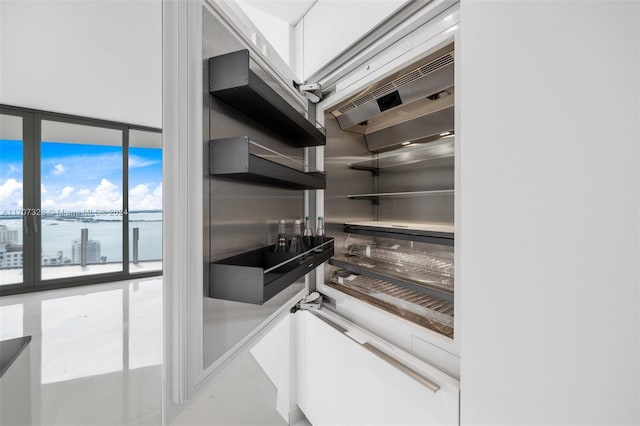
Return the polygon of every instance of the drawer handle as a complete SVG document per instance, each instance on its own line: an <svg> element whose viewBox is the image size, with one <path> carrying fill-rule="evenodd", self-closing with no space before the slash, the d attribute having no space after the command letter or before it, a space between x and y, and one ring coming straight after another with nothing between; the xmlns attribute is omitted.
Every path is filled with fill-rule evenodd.
<svg viewBox="0 0 640 426"><path fill-rule="evenodd" d="M366 342L362 346L371 352L389 363L398 369L423 385L429 389L434 393L440 390L440 386L436 383L429 379L407 366L370 344L371 343Z"/></svg>

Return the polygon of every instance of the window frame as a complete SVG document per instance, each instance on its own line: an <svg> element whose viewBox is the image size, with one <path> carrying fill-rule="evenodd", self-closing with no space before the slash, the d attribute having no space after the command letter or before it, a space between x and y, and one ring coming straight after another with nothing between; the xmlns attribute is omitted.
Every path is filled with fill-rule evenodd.
<svg viewBox="0 0 640 426"><path fill-rule="evenodd" d="M23 117L23 186L24 190L23 201L24 205L38 210L41 205L41 195L40 191L41 177L40 163L41 159L40 146L43 120L118 130L122 130L122 210L129 212L129 134L131 130L162 133L162 129L133 124L53 112L2 104L0 104L0 114L4 114ZM0 296L57 289L158 276L163 275L163 269L146 272L130 273L129 232L129 221L128 214L124 214L122 222L122 270L115 272L41 280L41 243L42 233L38 232L37 236L23 234L23 283L0 286ZM41 229L41 216L36 216L37 226Z"/></svg>

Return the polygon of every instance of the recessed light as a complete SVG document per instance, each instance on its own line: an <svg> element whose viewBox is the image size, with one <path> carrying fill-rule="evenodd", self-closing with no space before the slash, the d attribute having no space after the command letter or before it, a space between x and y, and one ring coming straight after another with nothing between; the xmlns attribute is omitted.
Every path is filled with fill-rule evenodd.
<svg viewBox="0 0 640 426"><path fill-rule="evenodd" d="M450 135L452 133L449 131L445 131L447 132L443 132L438 135L441 136L441 137Z"/></svg>
<svg viewBox="0 0 640 426"><path fill-rule="evenodd" d="M406 142L402 142L402 144L400 145L406 146L411 144L411 142L407 141Z"/></svg>

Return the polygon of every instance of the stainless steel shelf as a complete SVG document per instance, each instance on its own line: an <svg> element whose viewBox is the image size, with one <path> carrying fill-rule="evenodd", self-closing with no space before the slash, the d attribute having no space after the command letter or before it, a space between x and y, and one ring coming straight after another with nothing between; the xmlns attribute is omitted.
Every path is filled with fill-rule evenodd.
<svg viewBox="0 0 640 426"><path fill-rule="evenodd" d="M387 262L365 257L345 255L332 258L329 263L333 265L361 275L391 283L415 291L419 293L436 297L453 302L453 279L450 277L444 277L426 269L412 265L404 265L400 268L395 268Z"/></svg>
<svg viewBox="0 0 640 426"><path fill-rule="evenodd" d="M291 189L324 189L326 185L326 174L321 172L304 172L261 157L250 153L250 139L246 136L241 137L227 138L209 141L209 171L210 175Z"/></svg>
<svg viewBox="0 0 640 426"><path fill-rule="evenodd" d="M391 169L401 167L405 167L444 158L452 158L454 155L454 136L452 135L433 142L408 145L391 152L377 154L376 158L357 162L350 164L350 167L355 170L363 170L378 173L382 172L386 169Z"/></svg>
<svg viewBox="0 0 640 426"><path fill-rule="evenodd" d="M346 196L351 199L375 200L380 198L391 197L414 196L425 196L436 195L453 194L455 190L451 189L445 189L443 190L417 191L396 192L388 193L380 193L358 194L350 194Z"/></svg>
<svg viewBox="0 0 640 426"><path fill-rule="evenodd" d="M344 232L378 237L391 238L435 244L451 246L454 244L454 229L453 225L434 224L426 223L419 224L415 223L373 221L344 223Z"/></svg>
<svg viewBox="0 0 640 426"><path fill-rule="evenodd" d="M281 135L286 143L295 146L304 147L322 145L326 145L326 136L300 113L295 109L266 82L256 75L250 68L250 57L248 49L209 58L209 92L246 114L250 118L257 121Z"/></svg>
<svg viewBox="0 0 640 426"><path fill-rule="evenodd" d="M450 337L453 337L454 313L454 306L453 302L421 293L387 282L361 275L356 275L344 270L339 270L334 272L328 285L339 290L383 309L399 315L404 318Z"/></svg>

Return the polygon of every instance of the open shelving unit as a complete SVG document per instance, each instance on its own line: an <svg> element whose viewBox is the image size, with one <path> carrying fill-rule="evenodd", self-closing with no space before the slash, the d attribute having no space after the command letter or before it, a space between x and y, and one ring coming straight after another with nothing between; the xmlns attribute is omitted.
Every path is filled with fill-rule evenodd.
<svg viewBox="0 0 640 426"><path fill-rule="evenodd" d="M455 230L453 224L441 223L370 220L344 223L343 230L345 234L357 234L375 238L369 243L352 245L343 255L333 257L328 263L339 269L333 273L333 278L327 285L449 337L453 337L454 267L453 259L436 254L422 252L413 246L413 242L445 246L440 249L432 247L433 253L447 253L455 242ZM438 141L400 149L386 153L377 153L375 158L350 164L351 169L371 172L374 179L382 179L385 172L401 172L424 166L440 167L448 164L454 153L454 138L446 138ZM353 200L370 200L376 205L395 198L409 198L453 195L455 190L446 188L440 189L350 194L346 197ZM394 240L411 241L410 245L401 248Z"/></svg>
<svg viewBox="0 0 640 426"><path fill-rule="evenodd" d="M253 70L248 49L209 58L209 94L220 99L255 122L272 130L280 142L299 149L326 144L326 135L273 89L273 81L265 81ZM324 238L302 253L277 253L273 244L210 263L209 268L208 294L211 298L262 305L286 288L334 255L333 238ZM294 190L309 190L324 189L326 185L326 173L308 169L305 165L256 142L249 136L244 135L211 140L208 145L209 175L213 177ZM256 155L256 149L265 150L266 154Z"/></svg>
<svg viewBox="0 0 640 426"><path fill-rule="evenodd" d="M209 141L209 175L245 181L259 184L263 184L290 189L324 189L326 185L326 174L321 172L304 172L296 169L261 157L250 153L251 140L248 136L213 140Z"/></svg>

